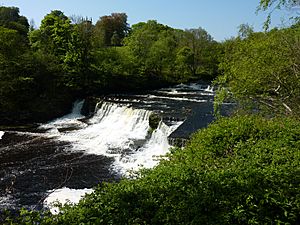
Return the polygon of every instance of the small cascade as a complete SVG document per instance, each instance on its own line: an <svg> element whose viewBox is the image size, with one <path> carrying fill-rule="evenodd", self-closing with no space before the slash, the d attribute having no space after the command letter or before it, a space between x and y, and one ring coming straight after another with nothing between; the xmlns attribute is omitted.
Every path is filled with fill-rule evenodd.
<svg viewBox="0 0 300 225"><path fill-rule="evenodd" d="M209 85L208 86L204 91L213 93L214 91L214 87Z"/></svg>
<svg viewBox="0 0 300 225"><path fill-rule="evenodd" d="M182 122L178 122L172 126L168 126L161 121L157 129L152 132L151 138L147 141L145 145L139 148L131 154L129 154L124 157L120 157L115 163L115 168L123 174L128 175L128 171L136 171L141 168L152 168L158 164L159 158L169 152L169 148L171 147L168 142L168 136L182 124Z"/></svg>
<svg viewBox="0 0 300 225"><path fill-rule="evenodd" d="M0 141L5 133L4 131L0 131Z"/></svg>
<svg viewBox="0 0 300 225"><path fill-rule="evenodd" d="M84 151L89 154L103 155L111 157L115 157L117 155L124 154L124 151L129 151L133 149L136 141L145 139L149 129L149 117L152 112L141 109L134 109L127 106L106 102L102 102L93 117L88 122L89 126L83 129L77 131L65 133L61 135L60 140L71 142L73 150L79 150Z"/></svg>
<svg viewBox="0 0 300 225"><path fill-rule="evenodd" d="M48 130L48 133L50 133L54 135L59 135L60 131L77 129L85 127L85 124L79 121L78 119L85 117L81 114L81 110L84 103L84 100L78 100L74 102L73 107L71 113L68 114L64 116L49 122L49 123L41 125L38 129L43 129Z"/></svg>

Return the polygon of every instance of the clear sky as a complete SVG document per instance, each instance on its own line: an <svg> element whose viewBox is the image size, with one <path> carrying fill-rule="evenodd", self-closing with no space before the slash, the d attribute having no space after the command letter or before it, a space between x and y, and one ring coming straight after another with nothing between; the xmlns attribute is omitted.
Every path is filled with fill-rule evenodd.
<svg viewBox="0 0 300 225"><path fill-rule="evenodd" d="M263 23L267 14L260 12L257 16L256 9L260 0L71 0L0 0L0 4L4 6L14 6L19 7L21 15L26 16L30 22L32 18L38 27L42 19L45 15L56 9L63 11L68 16L75 15L92 18L95 23L101 15L108 15L114 12L123 12L127 14L128 18L128 23L131 25L140 22L152 19L156 20L160 23L165 24L174 28L184 29L201 27L208 31L213 36L216 41L221 41L237 35L237 27L243 23L247 23L255 28L256 32L262 30ZM283 13L275 13L272 18L273 20L273 26L281 26ZM289 18L289 13L285 12L285 18Z"/></svg>

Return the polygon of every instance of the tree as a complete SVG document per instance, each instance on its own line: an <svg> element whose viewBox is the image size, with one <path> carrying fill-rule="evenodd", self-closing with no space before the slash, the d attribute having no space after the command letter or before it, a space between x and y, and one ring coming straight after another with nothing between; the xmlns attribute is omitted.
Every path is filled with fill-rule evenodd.
<svg viewBox="0 0 300 225"><path fill-rule="evenodd" d="M300 28L287 28L280 30L273 30L267 33L257 33L253 34L248 38L243 40L239 39L230 41L225 47L225 55L220 67L223 71L223 76L218 77L218 83L228 88L229 92L238 103L246 109L267 113L269 115L287 114L290 115L299 115L300 105L300 70L299 72L300 58L299 38Z"/></svg>
<svg viewBox="0 0 300 225"><path fill-rule="evenodd" d="M126 36L129 30L129 27L127 23L127 15L124 13L112 13L111 15L107 16L102 16L97 22L95 26L95 34L94 32L95 42L96 42L98 46L121 46L123 38Z"/></svg>
<svg viewBox="0 0 300 225"><path fill-rule="evenodd" d="M56 78L58 86L68 87L74 90L80 90L87 85L87 77L91 56L91 39L93 28L91 21L82 19L76 24L71 24L71 20L60 11L55 10L45 16L41 23L40 29L32 31L30 34L30 38L31 44L34 50L40 52L41 54L48 55L49 65L53 64L54 61L56 65L52 71Z"/></svg>
<svg viewBox="0 0 300 225"><path fill-rule="evenodd" d="M276 8L280 9L282 7L289 7L287 8L295 7L300 5L300 1L298 0L260 0L260 2L259 9L266 10L273 6Z"/></svg>
<svg viewBox="0 0 300 225"><path fill-rule="evenodd" d="M184 79L184 77L189 77L192 71L193 73L194 59L195 57L193 52L192 49L186 46L184 46L178 50L176 57L176 67L177 65L176 71L181 78Z"/></svg>
<svg viewBox="0 0 300 225"><path fill-rule="evenodd" d="M73 25L71 31L71 35L65 56L64 61L64 69L68 74L67 78L70 79L67 83L74 88L78 89L82 89L88 88L90 81L89 77L91 74L90 65L93 61L92 36L94 28L92 21L87 19L81 18L77 23Z"/></svg>
<svg viewBox="0 0 300 225"><path fill-rule="evenodd" d="M272 12L276 9L280 9L285 8L290 9L295 8L300 6L300 1L298 0L260 0L260 3L258 7L258 10L266 11L270 11L264 24L265 29L267 30L269 27L271 20L271 16ZM299 7L298 10L299 12Z"/></svg>
<svg viewBox="0 0 300 225"><path fill-rule="evenodd" d="M0 26L0 55L8 59L12 59L19 55L20 54L22 54L26 48L26 46L22 41L23 39L21 35L16 30L10 29Z"/></svg>
<svg viewBox="0 0 300 225"><path fill-rule="evenodd" d="M25 43L28 43L27 36L29 29L29 24L27 18L19 15L19 9L16 7L7 7L1 6L0 9L0 26L1 26L18 31L18 32L23 38L23 40L21 40Z"/></svg>
<svg viewBox="0 0 300 225"><path fill-rule="evenodd" d="M176 55L177 41L173 33L172 29L168 30L166 30L159 33L158 38L152 45L149 50L149 52L148 56L146 60L146 66L150 72L154 75L159 76L171 76L174 71L173 66L174 68L174 62L176 59Z"/></svg>
<svg viewBox="0 0 300 225"><path fill-rule="evenodd" d="M209 67L213 68L216 60L213 56L212 53L216 57L217 57L215 46L215 42L212 37L207 31L200 27L196 29L193 29L185 30L184 36L181 41L181 45L189 48L192 50L194 58L193 59L193 64L189 64L189 67L193 76L195 76L199 74L205 74L216 73L215 69L212 70L214 71L210 71Z"/></svg>
<svg viewBox="0 0 300 225"><path fill-rule="evenodd" d="M41 22L40 29L35 31L31 36L31 41L32 45L38 48L44 52L48 54L52 54L58 57L63 60L65 53L66 53L71 36L71 32L72 28L71 26L71 22L68 17L65 16L64 13L58 10L54 10L49 14L47 14Z"/></svg>
<svg viewBox="0 0 300 225"><path fill-rule="evenodd" d="M250 37L251 34L254 33L254 28L248 24L242 24L237 28L239 29L238 32L238 36L239 38L244 39Z"/></svg>
<svg viewBox="0 0 300 225"><path fill-rule="evenodd" d="M155 75L161 72L161 63L162 58L166 56L169 47L173 46L172 36L170 39L168 36L173 28L160 24L153 20L150 20L145 23L144 22L133 25L129 36L124 39L125 46L127 46L130 50L138 64L140 69L140 73L148 76ZM164 44L169 45L170 46L165 46Z"/></svg>

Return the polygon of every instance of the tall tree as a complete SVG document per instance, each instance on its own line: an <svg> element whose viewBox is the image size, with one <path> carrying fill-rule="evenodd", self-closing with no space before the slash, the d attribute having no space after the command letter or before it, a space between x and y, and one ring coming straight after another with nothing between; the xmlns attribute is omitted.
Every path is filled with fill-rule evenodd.
<svg viewBox="0 0 300 225"><path fill-rule="evenodd" d="M40 29L32 32L30 36L33 47L44 52L45 53L54 55L62 60L63 60L65 54L67 50L69 41L71 38L72 27L71 26L71 22L68 17L65 16L64 13L58 10L55 10L45 16L41 23Z"/></svg>
<svg viewBox="0 0 300 225"><path fill-rule="evenodd" d="M210 34L204 29L200 27L196 29L190 29L185 31L184 37L181 42L183 42L180 44L187 47L192 50L193 56L193 61L192 65L190 62L189 67L193 76L203 73L208 73L208 69L207 66L213 66L212 60L216 60L210 55L215 53L215 48L214 50L215 44L214 46L215 42ZM214 55L217 56L217 54Z"/></svg>
<svg viewBox="0 0 300 225"><path fill-rule="evenodd" d="M160 24L153 20L150 20L146 23L143 22L133 25L130 34L124 41L125 45L129 48L139 66L140 73L148 76L155 75L160 75L162 71L162 64L166 64L164 62L168 61L168 57L172 56L170 48L174 48L174 45L176 45L172 32L173 29L167 26Z"/></svg>
<svg viewBox="0 0 300 225"><path fill-rule="evenodd" d="M127 23L127 15L124 13L112 13L111 15L105 16L100 17L95 26L95 39L99 46L121 46L123 38L126 36L129 30L129 27Z"/></svg>
<svg viewBox="0 0 300 225"><path fill-rule="evenodd" d="M64 68L67 73L69 73L69 78L73 78L69 81L69 85L73 86L77 86L77 89L86 88L89 84L89 76L91 75L90 66L93 60L92 56L93 52L92 45L92 36L94 27L91 20L82 18L76 23L72 27L71 35L68 46L64 60Z"/></svg>
<svg viewBox="0 0 300 225"><path fill-rule="evenodd" d="M19 8L15 7L8 7L0 6L0 26L1 26L18 31L18 32L23 38L23 40L21 41L28 43L27 35L29 30L29 24L27 18L23 16L19 15Z"/></svg>
<svg viewBox="0 0 300 225"><path fill-rule="evenodd" d="M248 24L241 24L240 26L239 24L238 31L238 37L242 39L248 38L250 35L254 33L254 28Z"/></svg>

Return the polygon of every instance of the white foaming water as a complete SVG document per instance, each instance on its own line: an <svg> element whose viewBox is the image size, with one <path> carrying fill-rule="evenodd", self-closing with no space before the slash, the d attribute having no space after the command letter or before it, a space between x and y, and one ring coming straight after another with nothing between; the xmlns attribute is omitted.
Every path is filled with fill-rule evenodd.
<svg viewBox="0 0 300 225"><path fill-rule="evenodd" d="M5 133L4 131L0 131L0 141Z"/></svg>
<svg viewBox="0 0 300 225"><path fill-rule="evenodd" d="M80 199L86 195L87 194L89 194L93 192L93 189L70 189L65 187L61 189L52 190L48 191L48 193L52 193L44 200L44 205L49 208L51 213L54 214L58 214L59 212L59 208L54 206L56 202L58 202L62 204L62 205L68 202L76 204L80 201Z"/></svg>
<svg viewBox="0 0 300 225"><path fill-rule="evenodd" d="M80 113L80 108L84 102L77 102L74 106L72 113L40 127L49 129L47 134L61 141L66 141L70 143L70 148L67 150L76 151L82 151L88 154L102 155L108 157L112 157L116 160L111 168L123 175L127 175L127 170L137 170L142 167L147 168L151 168L158 164L158 157L167 153L170 147L167 137L183 122L179 122L170 127L161 122L156 130L152 133L151 138L147 140L149 129L149 118L151 111L140 109L134 109L128 106L114 103L106 102L99 103L96 107L94 116L88 120L88 125L77 120L83 116ZM69 129L61 130L58 128L67 128L74 125L81 129Z"/></svg>
<svg viewBox="0 0 300 225"><path fill-rule="evenodd" d="M89 120L90 125L82 129L66 133L61 135L60 140L72 142L74 150L82 150L90 154L110 156L117 156L121 153L123 149L130 149L134 142L134 140L141 140L146 138L149 127L149 117L152 112L141 109L133 109L126 106L122 106L113 103L103 102L101 106L97 111L93 118Z"/></svg>
<svg viewBox="0 0 300 225"><path fill-rule="evenodd" d="M169 97L165 96L151 95L137 95L140 97L146 97L150 99L165 99L169 100L182 101L192 102L196 102L200 103L207 102L207 100L197 99L188 98L182 97Z"/></svg>
<svg viewBox="0 0 300 225"><path fill-rule="evenodd" d="M157 129L153 131L151 137L145 145L140 148L135 152L122 158L117 159L114 165L116 170L125 175L129 175L131 171L136 171L141 168L152 168L159 163L159 158L169 152L169 148L171 147L168 142L168 136L184 122L178 122L174 125L168 126L161 121Z"/></svg>
<svg viewBox="0 0 300 225"><path fill-rule="evenodd" d="M214 87L209 85L208 86L204 91L213 93L214 91Z"/></svg>
<svg viewBox="0 0 300 225"><path fill-rule="evenodd" d="M49 123L41 125L40 128L45 129L49 129L48 133L50 133L53 135L59 135L59 131L58 130L59 128L76 127L85 127L86 125L78 120L79 119L85 117L81 114L81 110L84 103L84 100L79 101L78 99L73 105L72 111L71 113L59 118L49 122Z"/></svg>

